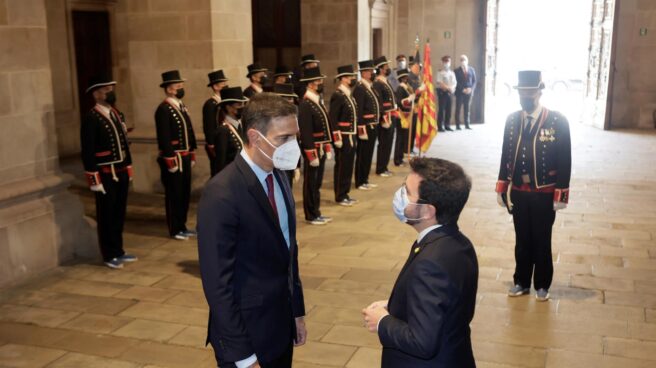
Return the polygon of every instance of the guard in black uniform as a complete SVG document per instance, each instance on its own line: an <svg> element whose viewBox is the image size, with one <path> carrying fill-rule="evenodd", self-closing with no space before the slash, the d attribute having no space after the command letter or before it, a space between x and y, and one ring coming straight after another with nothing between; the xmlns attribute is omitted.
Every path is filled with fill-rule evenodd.
<svg viewBox="0 0 656 368"><path fill-rule="evenodd" d="M251 84L243 91L244 97L250 98L257 93L260 93L264 91L264 87L267 83L268 79L267 75L268 69L259 64L255 63L247 66L248 72L246 77L249 79Z"/></svg>
<svg viewBox="0 0 656 368"><path fill-rule="evenodd" d="M520 71L518 88L522 110L509 115L505 127L500 168L496 189L499 205L507 207L513 216L516 239L515 253L516 265L514 276L514 286L508 292L509 296L522 296L530 293L531 277L536 291L536 298L541 302L549 299L549 290L553 276L553 267L551 243L552 230L556 211L566 208L569 197L569 186L571 171L571 144L568 120L559 112L549 110L539 104L543 86L540 71Z"/></svg>
<svg viewBox="0 0 656 368"><path fill-rule="evenodd" d="M86 176L91 191L95 192L96 204L96 214L98 237L104 264L111 268L122 268L124 262L134 262L137 258L124 252L122 235L126 211L129 182L132 177L131 158L124 115L113 106L116 100L114 89L116 82L107 77L97 77L92 79L86 93L92 94L96 104L85 116L81 126L81 154Z"/></svg>
<svg viewBox="0 0 656 368"><path fill-rule="evenodd" d="M182 101L184 94L184 81L177 70L173 70L162 73L163 82L159 85L164 89L166 97L156 110L155 116L159 153L158 161L161 171L161 179L165 189L165 200L168 230L170 236L178 240L186 240L191 236L196 236L196 231L187 229L186 225L191 189L191 171L195 161L196 140L191 120L186 107Z"/></svg>
<svg viewBox="0 0 656 368"><path fill-rule="evenodd" d="M283 66L277 66L275 69L273 76L274 83L274 87L275 89L275 85L280 84L287 84L291 83L291 80L293 73L287 66L281 65Z"/></svg>
<svg viewBox="0 0 656 368"><path fill-rule="evenodd" d="M330 159L332 155L331 142L331 133L328 115L321 96L323 89L323 83L325 76L321 74L320 69L317 67L304 70L304 74L300 81L306 84L306 92L300 103L298 120L299 126L301 146L305 153L304 168L303 199L304 212L306 221L313 225L323 225L331 221L330 217L320 215L320 189L322 185L326 158Z"/></svg>
<svg viewBox="0 0 656 368"><path fill-rule="evenodd" d="M382 177L387 177L392 176L392 172L387 168L391 157L395 128L395 122L398 117L397 106L395 96L395 92L389 84L387 79L391 72L388 61L384 55L374 60L374 63L377 70L377 76L373 84L373 88L377 96L380 108L379 140L377 151L376 174Z"/></svg>
<svg viewBox="0 0 656 368"><path fill-rule="evenodd" d="M220 124L219 117L219 103L221 102L220 91L224 88L226 88L228 80L221 69L208 74L209 81L208 85L212 90L213 94L205 103L203 107L203 127L206 143L205 148L209 159L211 176L213 176L217 173L216 156L216 150L214 138L216 137L217 131Z"/></svg>
<svg viewBox="0 0 656 368"><path fill-rule="evenodd" d="M354 169L355 154L357 141L357 107L354 99L352 95L352 90L355 86L357 76L352 65L345 65L337 68L337 74L335 78L339 83L335 92L332 94L330 104L329 117L333 134L333 142L335 149L334 186L335 200L339 205L349 207L358 202L349 196Z"/></svg>
<svg viewBox="0 0 656 368"><path fill-rule="evenodd" d="M243 133L241 123L242 110L245 104L248 100L243 95L241 87L232 87L221 90L220 116L222 122L217 131L217 134L215 139L216 143L217 163L217 172L221 171L230 163L231 163L244 147L244 143L242 139Z"/></svg>
<svg viewBox="0 0 656 368"><path fill-rule="evenodd" d="M358 190L370 190L378 185L369 182L369 175L373 158L374 150L378 133L378 124L380 116L380 109L378 100L372 86L375 68L372 60L358 62L362 79L356 85L353 91L353 97L356 102L358 114L357 115L357 128L358 140L356 152L355 183Z"/></svg>
<svg viewBox="0 0 656 368"><path fill-rule="evenodd" d="M302 55L299 66L295 68L292 77L292 84L294 85L294 89L295 93L299 96L304 96L306 87L304 83L299 80L303 77L304 70L306 69L319 67L320 61L312 54Z"/></svg>
<svg viewBox="0 0 656 368"><path fill-rule="evenodd" d="M297 106L298 106L298 96L294 92L294 88L293 84L289 83L280 84L276 82L273 87L273 93L285 99L289 102ZM293 189L293 184L299 181L301 176L301 172L300 167L301 160L299 159L296 170L289 170L285 171L289 180L290 186Z"/></svg>
<svg viewBox="0 0 656 368"><path fill-rule="evenodd" d="M404 155L409 152L409 133L413 118L415 106L415 91L408 83L409 72L407 69L397 70L397 77L399 85L396 91L396 99L399 103L399 117L396 121L396 137L394 153L394 162L395 166L401 166L404 162Z"/></svg>

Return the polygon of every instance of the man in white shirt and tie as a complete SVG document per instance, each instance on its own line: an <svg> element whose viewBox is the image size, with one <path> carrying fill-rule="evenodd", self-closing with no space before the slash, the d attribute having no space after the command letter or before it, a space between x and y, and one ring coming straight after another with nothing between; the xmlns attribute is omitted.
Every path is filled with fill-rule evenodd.
<svg viewBox="0 0 656 368"><path fill-rule="evenodd" d="M456 89L457 83L455 74L451 69L451 58L449 55L442 57L443 68L436 74L435 82L438 99L439 108L438 111L438 131L442 132L446 130L449 131L453 131L450 127L452 101L452 97Z"/></svg>

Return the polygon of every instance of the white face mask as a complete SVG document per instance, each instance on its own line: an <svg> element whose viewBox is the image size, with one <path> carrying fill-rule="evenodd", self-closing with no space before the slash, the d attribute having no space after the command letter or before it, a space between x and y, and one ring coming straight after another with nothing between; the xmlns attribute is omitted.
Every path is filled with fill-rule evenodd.
<svg viewBox="0 0 656 368"><path fill-rule="evenodd" d="M468 61L466 60L461 60L461 64L463 67L467 67L468 65Z"/></svg>
<svg viewBox="0 0 656 368"><path fill-rule="evenodd" d="M406 69L407 65L407 62L405 60L401 60L399 63L398 68L401 69Z"/></svg>
<svg viewBox="0 0 656 368"><path fill-rule="evenodd" d="M444 63L443 66L444 64L444 69L449 69L451 65L451 63Z"/></svg>
<svg viewBox="0 0 656 368"><path fill-rule="evenodd" d="M295 139L290 140L279 146L274 145L263 135L258 130L258 134L274 149L273 158L268 155L261 149L257 147L260 152L272 161L275 168L286 171L296 169L301 153L298 143Z"/></svg>
<svg viewBox="0 0 656 368"><path fill-rule="evenodd" d="M405 210L407 206L411 205L420 206L424 204L410 202L407 193L405 186L403 186L396 191L393 200L393 209L394 213L399 220L404 223L412 224L420 221L424 219L424 217L416 218L408 218L405 214Z"/></svg>

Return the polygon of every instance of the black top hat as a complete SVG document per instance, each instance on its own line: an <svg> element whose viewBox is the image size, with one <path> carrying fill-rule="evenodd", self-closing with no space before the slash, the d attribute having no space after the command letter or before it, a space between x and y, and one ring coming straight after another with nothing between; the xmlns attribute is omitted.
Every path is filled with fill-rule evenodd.
<svg viewBox="0 0 656 368"><path fill-rule="evenodd" d="M517 89L543 89L546 87L542 81L541 71L527 70L529 71L518 71L518 85L513 88Z"/></svg>
<svg viewBox="0 0 656 368"><path fill-rule="evenodd" d="M355 76L357 75L354 70L353 65L346 65L342 66L337 67L337 73L338 73L335 77L335 79L345 76Z"/></svg>
<svg viewBox="0 0 656 368"><path fill-rule="evenodd" d="M178 70L170 70L172 71L167 71L163 73L162 74L162 82L159 87L164 87L170 84L182 82L186 81L186 79L182 79Z"/></svg>
<svg viewBox="0 0 656 368"><path fill-rule="evenodd" d="M284 97L292 97L296 98L299 96L294 92L294 88L293 84L274 84L273 89L273 93L279 96Z"/></svg>
<svg viewBox="0 0 656 368"><path fill-rule="evenodd" d="M364 60L366 61L362 61L358 62L359 70L359 71L370 70L374 70L375 68L373 60Z"/></svg>
<svg viewBox="0 0 656 368"><path fill-rule="evenodd" d="M303 65L307 63L319 63L320 61L315 58L314 54L306 54L308 55L304 55L301 57L301 61L300 65Z"/></svg>
<svg viewBox="0 0 656 368"><path fill-rule="evenodd" d="M248 65L248 72L246 77L248 78L252 75L259 72L266 72L269 70L257 63L253 63L255 64Z"/></svg>
<svg viewBox="0 0 656 368"><path fill-rule="evenodd" d="M400 69L396 71L397 75L397 80L401 78L409 75L409 73L408 69Z"/></svg>
<svg viewBox="0 0 656 368"><path fill-rule="evenodd" d="M415 60L414 56L409 56L408 63L409 66L411 66L415 64Z"/></svg>
<svg viewBox="0 0 656 368"><path fill-rule="evenodd" d="M243 94L242 87L228 87L220 90L220 95L221 99L220 104L231 102L247 102L248 100Z"/></svg>
<svg viewBox="0 0 656 368"><path fill-rule="evenodd" d="M225 76L223 70L218 70L210 73L208 75L209 82L207 86L209 87L214 84L221 82L224 82L228 80Z"/></svg>
<svg viewBox="0 0 656 368"><path fill-rule="evenodd" d="M90 79L88 85L90 86L86 89L85 93L88 93L93 91L98 88L111 85L115 85L117 81L113 81L111 77L108 76L110 75L98 75L91 78Z"/></svg>
<svg viewBox="0 0 656 368"><path fill-rule="evenodd" d="M376 68L380 68L384 65L389 63L385 56L381 56L373 60L375 67Z"/></svg>
<svg viewBox="0 0 656 368"><path fill-rule="evenodd" d="M326 76L321 74L320 69L319 67L316 67L312 68L305 69L304 68L302 77L299 81L303 82L307 82L315 80L322 79L326 78Z"/></svg>
<svg viewBox="0 0 656 368"><path fill-rule="evenodd" d="M276 67L274 73L274 78L280 76L290 76L293 74L292 71L286 66L282 65Z"/></svg>

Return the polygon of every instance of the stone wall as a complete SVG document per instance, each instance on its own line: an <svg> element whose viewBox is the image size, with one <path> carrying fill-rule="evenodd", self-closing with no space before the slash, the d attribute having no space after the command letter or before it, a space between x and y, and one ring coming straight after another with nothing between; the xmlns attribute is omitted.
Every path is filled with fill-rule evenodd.
<svg viewBox="0 0 656 368"><path fill-rule="evenodd" d="M321 62L320 67L323 74L329 76L325 81L326 98L327 102L335 88L334 77L338 66L352 64L357 68L357 0L326 1L320 0L301 0L301 46L302 54L313 53Z"/></svg>
<svg viewBox="0 0 656 368"><path fill-rule="evenodd" d="M66 189L72 179L59 173L57 143L55 131L50 59L48 55L48 33L44 0L25 0L21 1L0 1L0 56L0 101L0 125L4 131L0 138L0 233L0 287L11 284L54 267L77 254L94 255L98 250L92 230L83 219L81 202L76 197L67 193Z"/></svg>
<svg viewBox="0 0 656 368"><path fill-rule="evenodd" d="M624 0L617 1L619 8L619 18L617 26L615 73L613 82L611 128L656 128L653 115L656 110L656 72L653 67L656 62L656 26L656 2L649 0ZM647 28L647 34L643 36L640 35L640 28Z"/></svg>

